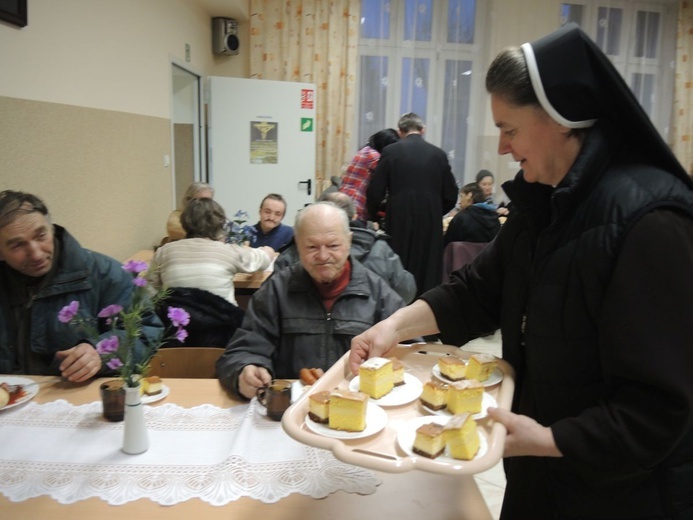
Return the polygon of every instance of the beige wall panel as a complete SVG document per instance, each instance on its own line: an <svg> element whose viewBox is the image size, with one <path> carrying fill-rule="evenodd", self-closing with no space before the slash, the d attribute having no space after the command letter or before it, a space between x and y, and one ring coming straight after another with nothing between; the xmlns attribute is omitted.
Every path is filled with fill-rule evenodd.
<svg viewBox="0 0 693 520"><path fill-rule="evenodd" d="M0 158L0 189L13 189L32 192L44 199L56 223L64 226L86 247L106 254L122 261L136 250L153 247L165 234L165 224L171 205L171 187L170 168L164 168L164 155L170 154L170 123L168 119L57 104L0 97Z"/></svg>
<svg viewBox="0 0 693 520"><path fill-rule="evenodd" d="M177 208L182 205L182 200L188 187L194 180L194 157L192 153L194 145L194 128L192 124L174 124L175 162L175 178L176 194L175 199Z"/></svg>

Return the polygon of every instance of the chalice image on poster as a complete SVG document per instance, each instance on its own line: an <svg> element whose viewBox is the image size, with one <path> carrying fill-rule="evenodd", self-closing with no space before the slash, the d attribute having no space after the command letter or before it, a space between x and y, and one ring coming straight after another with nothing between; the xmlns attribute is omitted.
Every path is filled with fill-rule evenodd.
<svg viewBox="0 0 693 520"><path fill-rule="evenodd" d="M256 121L251 121L250 126L250 160L251 164L278 164L278 122Z"/></svg>

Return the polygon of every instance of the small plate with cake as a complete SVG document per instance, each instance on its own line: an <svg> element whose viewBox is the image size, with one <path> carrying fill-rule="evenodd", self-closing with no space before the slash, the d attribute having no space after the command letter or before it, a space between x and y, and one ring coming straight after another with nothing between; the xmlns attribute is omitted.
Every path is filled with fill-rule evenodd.
<svg viewBox="0 0 693 520"><path fill-rule="evenodd" d="M432 366L432 373L434 377L446 383L461 381L465 379L475 379L481 382L485 386L492 386L501 382L503 378L503 372L497 366L497 358L489 354L481 354L477 353L470 356L468 361L453 355L440 356L436 365Z"/></svg>
<svg viewBox="0 0 693 520"><path fill-rule="evenodd" d="M480 420L486 418L488 414L488 407L498 407L496 399L491 395L485 392L484 391L482 398L481 407L481 411L474 413L470 412L475 420ZM431 408L424 403L422 403L422 407L426 412L443 417L448 418L454 415L448 407L435 409Z"/></svg>
<svg viewBox="0 0 693 520"><path fill-rule="evenodd" d="M161 400L168 396L170 390L168 386L162 383L160 378L157 376L152 376L150 377L142 378L141 383L142 389L141 402L144 404L150 404Z"/></svg>
<svg viewBox="0 0 693 520"><path fill-rule="evenodd" d="M412 457L421 456L445 463L457 464L470 460L480 459L488 452L488 443L485 432L474 424L465 422L463 416L456 416L462 424L459 430L459 438L454 438L458 432L450 432L451 439L446 440L445 427L451 421L451 417L435 416L417 417L407 422L404 426L397 431L397 443L403 452ZM451 457L451 447L454 443L456 450L465 451L470 453L460 455L456 458ZM473 437L475 432L478 439L478 448ZM464 430L471 427L471 431ZM471 436L473 441L468 441Z"/></svg>
<svg viewBox="0 0 693 520"><path fill-rule="evenodd" d="M374 402L380 406L388 407L389 406L397 406L407 404L417 399L422 393L423 385L419 379L412 375L404 372L403 379L403 384L397 385L388 393L378 399L373 399ZM359 391L360 385L360 377L356 376L349 382L349 390L354 391Z"/></svg>
<svg viewBox="0 0 693 520"><path fill-rule="evenodd" d="M310 413L306 416L305 421L306 427L314 433L332 438L346 440L364 438L375 434L384 429L388 421L388 417L386 412L376 404L368 401L366 395L365 406L365 427L360 431L349 431L330 427L330 421L328 412L324 413L325 417L322 422L317 422L318 417ZM345 414L340 414L344 420L345 424L352 422L353 418L356 422L364 420L363 415L360 419L357 417L350 417L350 415L359 415L355 412L348 409L344 409ZM335 393L341 391L333 391L329 396L315 396L325 404L325 400L319 398L324 397L327 399L326 405L332 409L335 398ZM353 429L357 429L363 425L360 426L356 425ZM349 390L348 394L353 394Z"/></svg>

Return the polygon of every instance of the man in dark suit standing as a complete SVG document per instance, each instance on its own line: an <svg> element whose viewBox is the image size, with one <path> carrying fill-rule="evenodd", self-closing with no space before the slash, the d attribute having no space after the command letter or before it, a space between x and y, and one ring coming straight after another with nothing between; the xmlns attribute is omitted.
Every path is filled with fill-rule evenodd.
<svg viewBox="0 0 693 520"><path fill-rule="evenodd" d="M373 220L383 199L387 194L386 211L386 231L392 238L391 246L400 257L405 268L415 276L418 296L427 290L439 285L442 274L443 235L442 217L455 206L458 189L446 153L441 149L423 140L425 127L422 119L414 113L407 113L400 118L397 129L402 139L384 149L367 191L367 209L371 220Z"/></svg>

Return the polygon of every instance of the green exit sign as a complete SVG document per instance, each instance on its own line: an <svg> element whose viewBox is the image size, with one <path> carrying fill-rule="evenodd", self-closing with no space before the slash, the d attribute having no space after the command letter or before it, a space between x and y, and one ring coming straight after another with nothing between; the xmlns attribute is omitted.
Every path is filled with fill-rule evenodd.
<svg viewBox="0 0 693 520"><path fill-rule="evenodd" d="M313 132L313 118L301 118L301 131L304 132Z"/></svg>

